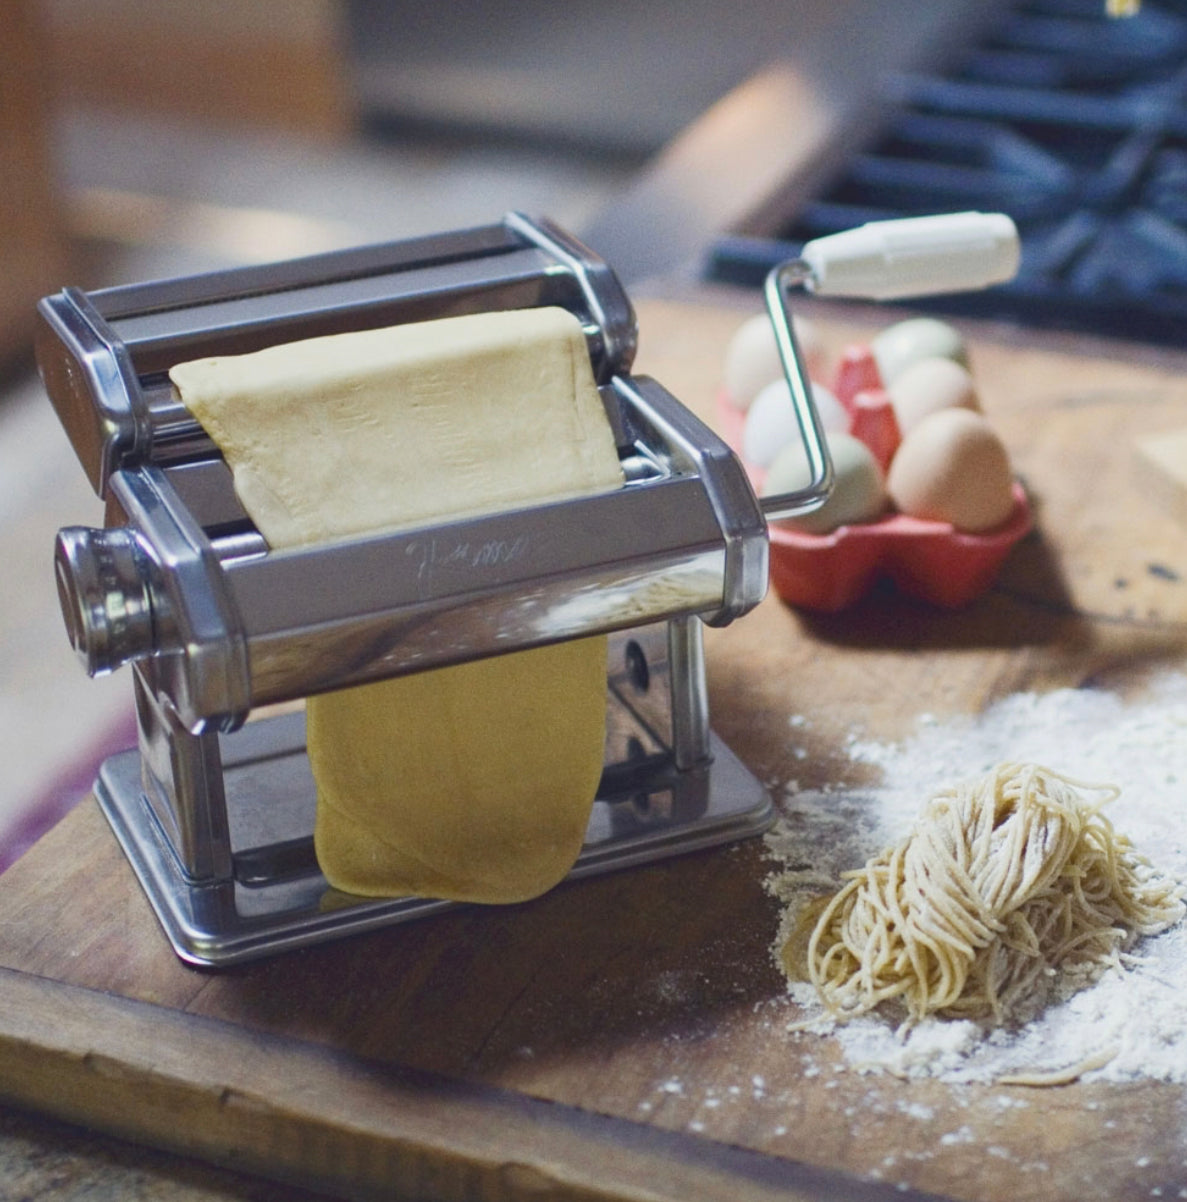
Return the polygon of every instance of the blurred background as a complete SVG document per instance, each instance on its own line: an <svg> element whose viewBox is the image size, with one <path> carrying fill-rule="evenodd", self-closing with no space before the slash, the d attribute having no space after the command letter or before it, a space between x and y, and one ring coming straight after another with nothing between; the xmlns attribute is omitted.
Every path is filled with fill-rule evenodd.
<svg viewBox="0 0 1187 1202"><path fill-rule="evenodd" d="M1114 323L1117 312L1174 340L1187 325L1187 155L1187 1L1148 0L1137 19L1108 21L1102 0L705 0L644 4L621 0L418 3L390 0L6 0L0 26L0 688L0 868L86 790L100 755L134 740L126 675L88 682L67 646L54 592L49 553L60 525L102 523L102 505L92 494L33 372L30 340L37 298L68 283L94 288L486 223L512 208L550 217L588 241L638 291L681 282L752 289L770 262L793 252L801 239L876 216L1002 207L1022 223L1028 256L1007 317L1058 322L1068 312ZM1051 301L1057 287L1074 286L1080 299Z"/></svg>

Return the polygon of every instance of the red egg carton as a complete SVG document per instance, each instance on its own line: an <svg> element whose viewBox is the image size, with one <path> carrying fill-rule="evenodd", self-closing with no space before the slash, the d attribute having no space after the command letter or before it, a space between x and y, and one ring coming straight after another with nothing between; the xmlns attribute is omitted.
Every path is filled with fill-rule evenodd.
<svg viewBox="0 0 1187 1202"><path fill-rule="evenodd" d="M1032 527L1029 506L1022 486L1014 483L1015 507L1010 519L994 530L980 534L963 533L949 524L895 514L871 523L845 525L826 535L814 535L775 526L770 526L770 581L777 594L790 605L825 612L835 612L856 603L880 577L888 577L903 592L945 608L957 608L972 602L991 585L1008 552Z"/></svg>
<svg viewBox="0 0 1187 1202"><path fill-rule="evenodd" d="M1014 510L1006 522L991 531L975 534L958 531L948 523L895 514L870 522L843 526L827 534L813 534L776 525L770 525L770 582L776 593L791 606L822 612L837 612L857 602L880 578L888 578L903 592L947 609L964 606L980 596L992 583L1009 550L1031 529L1030 507L1022 485L1014 483ZM888 396L878 387L872 359L864 348L852 348L842 359L834 391L850 414L850 433L866 442L885 471L900 438ZM723 437L736 449L740 447L744 416L723 394L717 401ZM764 472L746 465L756 491L761 490Z"/></svg>

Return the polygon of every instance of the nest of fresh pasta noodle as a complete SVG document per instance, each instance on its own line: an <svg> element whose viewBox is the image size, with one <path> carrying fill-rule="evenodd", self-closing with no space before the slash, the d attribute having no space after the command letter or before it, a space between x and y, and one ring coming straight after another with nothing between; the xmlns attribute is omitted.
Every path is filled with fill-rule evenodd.
<svg viewBox="0 0 1187 1202"><path fill-rule="evenodd" d="M852 1018L881 1006L898 1004L912 1023L928 1016L981 1019L1003 1024L1028 1018L1039 1009L1056 983L1067 992L1090 982L1109 966L1120 965L1137 938L1164 930L1184 915L1183 888L1155 871L1100 811L1120 793L1114 787L1086 785L1034 764L1005 763L975 781L942 791L928 803L909 836L847 875L841 891L809 908L781 952L788 975L810 979L825 1007L838 1019Z"/></svg>

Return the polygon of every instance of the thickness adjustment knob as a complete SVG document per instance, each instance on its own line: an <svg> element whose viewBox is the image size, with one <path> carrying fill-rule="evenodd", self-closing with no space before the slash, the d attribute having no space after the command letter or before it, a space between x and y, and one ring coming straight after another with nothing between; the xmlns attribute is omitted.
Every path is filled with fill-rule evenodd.
<svg viewBox="0 0 1187 1202"><path fill-rule="evenodd" d="M102 529L70 526L59 531L55 545L55 570L59 599L70 642L90 676L106 674L131 660L152 652L154 647L151 593L148 576L148 559L132 531L124 528Z"/></svg>

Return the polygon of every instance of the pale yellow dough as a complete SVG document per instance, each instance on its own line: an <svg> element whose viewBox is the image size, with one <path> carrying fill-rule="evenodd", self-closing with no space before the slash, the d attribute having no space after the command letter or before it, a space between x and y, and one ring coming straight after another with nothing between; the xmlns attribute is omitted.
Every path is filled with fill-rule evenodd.
<svg viewBox="0 0 1187 1202"><path fill-rule="evenodd" d="M623 482L614 439L595 385L580 324L563 309L536 309L478 315L309 340L248 355L183 363L169 373L183 400L224 453L245 507L273 548L279 549L617 488ZM481 902L514 902L536 896L564 878L580 850L601 769L605 736L606 639L597 637L367 685L308 700L308 752L319 794L314 847L328 882L347 892L377 896L420 895Z"/></svg>
<svg viewBox="0 0 1187 1202"><path fill-rule="evenodd" d="M320 789L315 844L323 869L338 888L364 896L403 893L491 903L520 902L548 890L565 876L580 852L602 766L606 696L606 639L594 637L355 688L309 703L308 742Z"/></svg>
<svg viewBox="0 0 1187 1202"><path fill-rule="evenodd" d="M580 324L565 309L545 308L480 314L305 340L239 356L197 360L175 366L169 375L186 405L222 451L233 470L236 490L247 512L273 548L311 544L377 530L408 527L618 487L622 479L612 432L596 389Z"/></svg>

